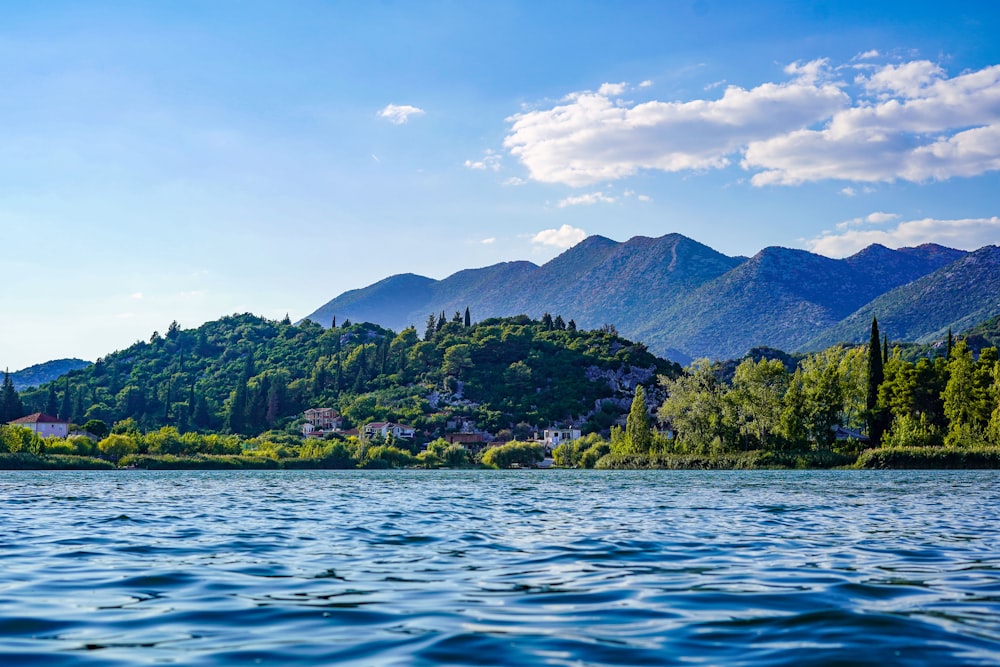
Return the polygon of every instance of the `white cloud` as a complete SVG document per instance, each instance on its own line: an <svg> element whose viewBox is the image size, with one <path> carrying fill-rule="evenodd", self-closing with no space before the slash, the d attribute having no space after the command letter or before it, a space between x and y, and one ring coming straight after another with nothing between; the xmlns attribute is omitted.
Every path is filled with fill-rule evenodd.
<svg viewBox="0 0 1000 667"><path fill-rule="evenodd" d="M502 157L493 150L486 150L482 159L477 161L467 160L463 163L465 167L476 170L483 170L500 171Z"/></svg>
<svg viewBox="0 0 1000 667"><path fill-rule="evenodd" d="M825 232L818 237L806 242L807 249L831 257L845 257L875 243L892 248L911 247L926 243L936 243L950 247L971 250L987 245L1000 243L1000 218L995 216L990 218L979 218L948 220L926 219L902 222L890 229L858 229L844 223L838 226L838 233Z"/></svg>
<svg viewBox="0 0 1000 667"><path fill-rule="evenodd" d="M866 217L866 221L873 224L884 224L900 218L898 214L882 212L873 212Z"/></svg>
<svg viewBox="0 0 1000 667"><path fill-rule="evenodd" d="M647 195L641 194L637 197L639 201L644 202L651 202L652 198Z"/></svg>
<svg viewBox="0 0 1000 667"><path fill-rule="evenodd" d="M503 181L503 185L508 186L521 186L527 184L528 180L518 177L511 177Z"/></svg>
<svg viewBox="0 0 1000 667"><path fill-rule="evenodd" d="M141 292L136 292L132 294L131 293L130 298L134 300L140 300L144 298L144 294Z"/></svg>
<svg viewBox="0 0 1000 667"><path fill-rule="evenodd" d="M880 53L878 50L872 49L859 54L854 57L853 60L864 60L876 58L880 57Z"/></svg>
<svg viewBox="0 0 1000 667"><path fill-rule="evenodd" d="M653 81L648 79L639 83L639 88L646 88L650 87L654 85Z"/></svg>
<svg viewBox="0 0 1000 667"><path fill-rule="evenodd" d="M774 137L790 128L807 127L828 117L849 103L849 97L835 85L803 80L818 73L819 65L796 65L795 80L780 84L766 83L750 90L730 85L720 99L683 102L650 102L617 104L601 91L574 93L553 108L523 112L507 119L512 125L503 145L527 167L533 180L581 186L629 176L644 168L671 172L726 167L730 162L727 156L753 141Z"/></svg>
<svg viewBox="0 0 1000 667"><path fill-rule="evenodd" d="M890 182L898 180L922 182L974 175L1000 169L1000 66L994 66L948 79L940 68L926 61L884 66L860 81L865 90L878 94L878 102L870 103L864 101L834 114L824 129L802 129L752 143L746 149L743 166L748 169L763 169L751 178L754 185L782 184L789 185L828 179L839 179L863 182Z"/></svg>
<svg viewBox="0 0 1000 667"><path fill-rule="evenodd" d="M913 99L922 95L930 84L944 77L944 72L941 67L928 61L912 61L898 65L888 65L876 71L870 78L861 80L862 85L870 91L880 93L885 97L900 96Z"/></svg>
<svg viewBox="0 0 1000 667"><path fill-rule="evenodd" d="M560 248L568 248L573 246L585 239L587 235L584 230L565 224L558 229L551 229L543 230L534 235L531 239L532 243L552 246Z"/></svg>
<svg viewBox="0 0 1000 667"><path fill-rule="evenodd" d="M378 112L379 117L389 120L392 124L406 124L410 116L417 116L424 115L425 111L417 107L409 105L401 105L389 104Z"/></svg>
<svg viewBox="0 0 1000 667"><path fill-rule="evenodd" d="M495 243L497 239L494 237L489 237L491 238L486 238L481 240L480 243L484 245L491 245Z"/></svg>
<svg viewBox="0 0 1000 667"><path fill-rule="evenodd" d="M604 195L601 191L577 196L571 196L559 201L558 208L564 208L577 205L591 205L599 203L614 203L616 198Z"/></svg>
<svg viewBox="0 0 1000 667"><path fill-rule="evenodd" d="M857 192L853 187L848 186L844 188L839 192L845 196L852 197L856 196Z"/></svg>
<svg viewBox="0 0 1000 667"><path fill-rule="evenodd" d="M838 223L835 228L838 230L844 230L865 225L879 225L888 223L901 217L897 214L881 212L875 212L863 217L858 217Z"/></svg>
<svg viewBox="0 0 1000 667"><path fill-rule="evenodd" d="M624 81L619 83L603 83L598 90L599 95L610 97L621 95L627 90L627 85Z"/></svg>
<svg viewBox="0 0 1000 667"><path fill-rule="evenodd" d="M866 63L836 67L826 59L791 63L784 70L788 80L747 88L728 85L718 98L683 101L623 101L615 98L629 87L624 83L605 83L595 91L575 92L544 108L527 109L508 118L510 127L503 146L527 168L532 180L580 187L628 177L644 169L671 172L724 168L736 162L752 173L752 185L791 185L824 180L843 180L864 183L907 181L918 183L972 176L1000 169L1000 64L950 77L939 64L924 60L878 65L879 53L872 51L857 56ZM840 192L850 197L860 191L846 188Z"/></svg>

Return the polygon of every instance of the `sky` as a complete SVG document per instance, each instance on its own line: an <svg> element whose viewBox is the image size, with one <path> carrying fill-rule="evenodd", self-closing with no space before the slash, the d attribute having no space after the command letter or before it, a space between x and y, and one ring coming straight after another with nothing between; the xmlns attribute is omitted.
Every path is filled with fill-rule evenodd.
<svg viewBox="0 0 1000 667"><path fill-rule="evenodd" d="M969 250L1000 241L1000 4L991 2L722 1L320 1L0 2L0 363L12 371L59 357L99 358L178 322L186 329L234 312L298 320L341 293L401 272L443 278L461 269L520 259L543 263L593 233L615 239L680 233L734 257L777 244L843 258L874 242L897 248L931 242Z"/></svg>

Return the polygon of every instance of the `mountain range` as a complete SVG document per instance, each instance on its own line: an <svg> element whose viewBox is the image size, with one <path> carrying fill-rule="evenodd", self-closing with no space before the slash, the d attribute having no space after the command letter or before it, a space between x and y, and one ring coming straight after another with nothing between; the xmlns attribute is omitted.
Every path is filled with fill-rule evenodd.
<svg viewBox="0 0 1000 667"><path fill-rule="evenodd" d="M39 386L53 380L68 372L89 366L91 362L74 358L54 360L34 365L16 372L10 372L9 374L16 391Z"/></svg>
<svg viewBox="0 0 1000 667"><path fill-rule="evenodd" d="M814 350L837 342L865 342L873 314L891 340L925 342L952 329L958 333L1000 312L1000 248L989 245L970 253L933 244L894 250L875 244L845 259L833 259L801 250L769 246L752 257L730 257L680 234L670 234L657 238L635 237L623 243L593 235L541 266L524 260L460 271L440 281L412 274L394 275L365 288L342 293L305 318L329 327L333 318L372 322L398 330L410 325L422 327L428 316L443 311L447 317L468 307L476 319L524 314L537 317L546 312L573 320L580 328L598 328L610 323L626 337L644 342L653 352L684 364L696 357L722 359L743 356L751 347L768 346L790 351Z"/></svg>

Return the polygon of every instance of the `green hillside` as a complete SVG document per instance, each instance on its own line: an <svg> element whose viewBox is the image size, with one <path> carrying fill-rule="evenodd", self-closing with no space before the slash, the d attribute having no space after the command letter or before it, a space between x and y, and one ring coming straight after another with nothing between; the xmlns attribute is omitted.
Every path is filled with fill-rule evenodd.
<svg viewBox="0 0 1000 667"><path fill-rule="evenodd" d="M448 419L459 415L475 420L480 427L497 430L523 425L541 426L570 419L587 421L590 431L605 428L628 408L628 395L636 382L649 382L655 374L676 375L680 368L652 355L644 348L607 331L580 331L558 317L534 321L524 316L489 320L466 327L463 318L436 318L428 334L409 328L399 333L369 323L340 325L330 330L308 320L298 326L245 314L226 317L187 331L174 324L167 333L106 356L87 368L75 370L53 382L21 393L25 411L54 413L79 424L95 419L110 424L131 418L144 430L175 425L180 431L229 432L252 436L271 429L295 429L297 417L308 407L335 407L351 427L373 420L401 421L432 435L441 433Z"/></svg>

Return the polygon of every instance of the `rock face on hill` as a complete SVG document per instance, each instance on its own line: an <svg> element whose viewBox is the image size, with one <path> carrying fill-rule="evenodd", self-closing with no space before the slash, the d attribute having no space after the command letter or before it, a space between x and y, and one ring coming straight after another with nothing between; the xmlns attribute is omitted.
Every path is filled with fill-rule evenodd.
<svg viewBox="0 0 1000 667"><path fill-rule="evenodd" d="M444 311L447 318L469 306L476 320L496 316L558 314L584 328L598 328L611 323L624 335L645 342L654 353L682 362L701 356L716 358L739 357L757 345L795 351L843 341L863 340L873 312L889 325L900 311L898 332L888 329L895 340L918 340L940 334L941 328L970 326L1000 312L995 298L975 292L977 285L991 285L1000 278L988 247L972 254L932 244L894 250L876 244L840 261L801 250L767 247L751 258L730 257L677 233L657 238L636 237L622 243L594 235L540 267L529 262L513 262L462 271L439 281L409 274L393 276L368 287L339 295L307 317L328 327L333 317L372 322L397 329L413 324L421 330L429 314ZM947 309L934 306L947 300ZM922 314L934 310L933 318Z"/></svg>

